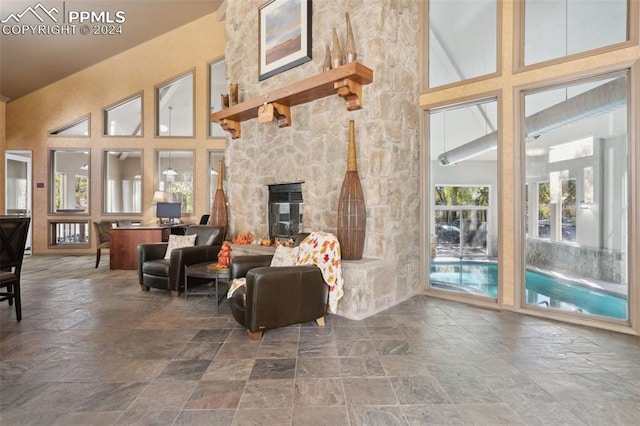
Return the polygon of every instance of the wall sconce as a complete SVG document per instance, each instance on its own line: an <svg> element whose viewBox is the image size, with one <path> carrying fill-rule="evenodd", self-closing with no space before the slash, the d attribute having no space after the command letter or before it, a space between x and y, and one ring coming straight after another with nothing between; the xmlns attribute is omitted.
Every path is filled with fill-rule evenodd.
<svg viewBox="0 0 640 426"><path fill-rule="evenodd" d="M591 201L587 201L583 200L581 202L580 200L579 207L581 209L590 209L591 207L592 202Z"/></svg>
<svg viewBox="0 0 640 426"><path fill-rule="evenodd" d="M167 202L167 196L165 192L157 190L158 191L154 191L152 202Z"/></svg>

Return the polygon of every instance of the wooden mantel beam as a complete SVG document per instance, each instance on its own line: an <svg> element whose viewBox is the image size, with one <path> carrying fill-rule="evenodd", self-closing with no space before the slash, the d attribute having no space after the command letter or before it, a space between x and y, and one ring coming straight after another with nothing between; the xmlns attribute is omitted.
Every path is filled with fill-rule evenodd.
<svg viewBox="0 0 640 426"><path fill-rule="evenodd" d="M280 127L291 125L290 107L298 105L338 93L346 102L347 109L351 111L362 108L362 85L373 83L373 71L365 66L357 62L352 62L322 73L269 92L211 114L210 119L214 122L219 122L223 129L229 131L233 140L241 136L240 122L258 117L258 109L267 102L273 104L278 112L276 116Z"/></svg>

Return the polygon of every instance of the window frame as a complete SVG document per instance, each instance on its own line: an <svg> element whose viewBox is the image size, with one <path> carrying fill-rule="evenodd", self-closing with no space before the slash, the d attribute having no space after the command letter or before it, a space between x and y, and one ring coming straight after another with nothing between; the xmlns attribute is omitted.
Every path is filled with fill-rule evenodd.
<svg viewBox="0 0 640 426"><path fill-rule="evenodd" d="M47 137L56 138L91 138L91 112L81 117L68 123L61 126L55 128L47 132ZM67 130L85 121L87 121L88 134L84 135L63 135L56 133Z"/></svg>
<svg viewBox="0 0 640 426"><path fill-rule="evenodd" d="M171 139L182 139L186 138L193 139L196 137L196 69L192 68L176 76L158 84L154 88L154 138ZM191 135L174 135L172 128L171 117L170 115L169 131L172 133L168 135L163 135L161 131L161 125L160 121L161 117L160 92L162 89L187 77L187 76L191 76L192 81L191 88Z"/></svg>
<svg viewBox="0 0 640 426"><path fill-rule="evenodd" d="M102 173L102 184L101 211L103 215L108 216L122 216L122 215L139 217L143 215L144 211L144 149L128 149L116 150L120 152L136 152L140 154L139 178L134 175L134 179L139 179L140 181L140 197L139 201L140 207L140 212L109 212L106 210L107 202L107 197L108 191L106 187L108 180L108 175L107 177L108 169L106 160L106 156L115 149L108 149L104 148L101 153Z"/></svg>
<svg viewBox="0 0 640 426"><path fill-rule="evenodd" d="M144 91L140 91L132 95L116 102L103 108L101 112L102 122L102 137L109 138L144 138ZM108 113L112 110L131 102L139 97L140 100L140 135L113 135L108 132L110 126L108 122Z"/></svg>
<svg viewBox="0 0 640 426"><path fill-rule="evenodd" d="M91 213L91 201L92 195L91 186L92 182L91 171L91 152L90 148L48 148L48 178L49 182L48 199L48 211L50 215L61 216L61 215L84 216L89 216ZM77 152L81 152L87 155L87 187L88 191L87 200L87 207L86 211L79 212L71 211L60 211L56 210L54 204L56 183L56 160L55 155L60 152L66 152L70 153ZM64 209L67 210L76 210L74 209Z"/></svg>

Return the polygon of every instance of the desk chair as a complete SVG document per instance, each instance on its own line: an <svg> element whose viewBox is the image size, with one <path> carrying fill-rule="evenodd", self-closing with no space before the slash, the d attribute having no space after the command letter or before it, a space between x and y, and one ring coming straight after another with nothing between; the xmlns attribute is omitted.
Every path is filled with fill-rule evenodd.
<svg viewBox="0 0 640 426"><path fill-rule="evenodd" d="M27 217L0 217L0 288L6 288L6 292L0 292L0 301L8 300L10 306L15 303L17 321L21 321L20 277L30 219Z"/></svg>
<svg viewBox="0 0 640 426"><path fill-rule="evenodd" d="M101 249L110 249L110 233L109 231L112 227L112 221L101 221L97 222L93 222L96 235L96 242L97 246L96 257L96 261L95 268L98 268L101 256Z"/></svg>

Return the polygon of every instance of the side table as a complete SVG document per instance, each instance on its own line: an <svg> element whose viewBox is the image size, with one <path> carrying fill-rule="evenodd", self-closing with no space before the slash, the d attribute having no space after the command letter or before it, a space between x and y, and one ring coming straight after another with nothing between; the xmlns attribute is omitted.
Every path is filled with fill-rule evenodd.
<svg viewBox="0 0 640 426"><path fill-rule="evenodd" d="M190 277L195 278L203 278L212 280L215 284L216 313L219 309L218 305L219 303L219 283L220 279L229 279L230 275L230 271L228 267L219 267L216 262L207 262L185 266L185 286L184 291L186 300L188 293L188 282Z"/></svg>

